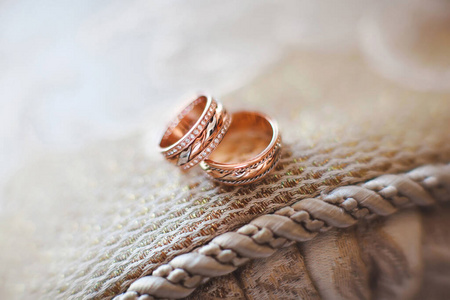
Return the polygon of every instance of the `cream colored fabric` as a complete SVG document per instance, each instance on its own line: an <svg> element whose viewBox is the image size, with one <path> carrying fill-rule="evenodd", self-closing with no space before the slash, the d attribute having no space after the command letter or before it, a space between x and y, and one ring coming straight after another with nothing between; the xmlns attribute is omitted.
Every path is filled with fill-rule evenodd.
<svg viewBox="0 0 450 300"><path fill-rule="evenodd" d="M259 259L251 262L246 266L227 276L214 279L199 288L188 299L193 300L226 299L230 297L237 299L395 299L448 299L450 279L450 242L448 231L450 209L447 205L424 210L410 209L398 213L388 218L383 218L376 221L359 223L356 227L338 230L331 230L308 242L299 243L279 251L268 259Z"/></svg>
<svg viewBox="0 0 450 300"><path fill-rule="evenodd" d="M191 252L176 257L168 263L157 268L151 275L137 280L131 285L126 293L113 299L117 300L136 300L143 296L166 298L182 298L188 296L198 286L212 277L219 277L230 273L251 259L270 257L279 249L290 245L294 242L309 241L321 232L328 231L331 227L345 228L355 224L359 220L367 220L379 216L387 216L402 208L413 205L429 206L450 200L450 165L429 166L418 168L405 174L391 174L378 177L359 186L355 185L340 187L327 194L314 198L303 199L292 205L282 208L274 213L261 216L256 218L236 231L225 233L214 238L210 243ZM334 276L330 269L316 266L313 260L311 272L323 272L322 276L315 277L315 282L325 290L324 299L335 299L341 290L332 289L339 286L340 276ZM414 235L416 230L409 232L402 232L402 228L396 233L405 239L404 244L408 246L408 250L418 248L418 244L408 242L410 235ZM354 285L358 285L359 270L344 269L341 276L355 275ZM316 260L323 260L335 265L336 257L325 254ZM421 261L417 249L410 260L414 263ZM340 243L346 247L351 247L351 242L344 239L335 243ZM359 257L346 255L348 265ZM384 268L387 261L378 261L379 266ZM394 258L392 263L403 264L403 262ZM405 286L401 289L411 291L412 287ZM322 249L330 249L331 245L323 245ZM380 237L380 244L385 243L386 239ZM369 293L367 285L365 293ZM395 225L389 228L395 230ZM347 298L353 294L349 292Z"/></svg>
<svg viewBox="0 0 450 300"><path fill-rule="evenodd" d="M103 141L74 154L55 154L32 161L11 180L7 193L8 201L0 221L1 239L5 246L0 260L1 266L0 298L73 299L109 299L124 291L138 278L147 275L173 258L208 242L216 236L235 229L261 215L269 213L303 199L331 191L339 186L359 183L383 174L403 172L425 164L450 161L450 146L449 139L450 109L448 95L414 92L397 87L371 73L358 57L302 53L297 53L245 88L221 99L229 110L249 108L265 111L280 123L284 144L283 156L277 168L261 183L239 188L226 188L208 181L198 169L185 176L161 158L151 158L143 144L145 133L140 133L118 141Z"/></svg>

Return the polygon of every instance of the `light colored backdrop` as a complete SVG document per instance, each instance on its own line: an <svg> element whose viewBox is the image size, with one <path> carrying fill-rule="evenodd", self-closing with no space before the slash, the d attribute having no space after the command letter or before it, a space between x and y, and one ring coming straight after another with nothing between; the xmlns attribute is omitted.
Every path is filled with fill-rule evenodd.
<svg viewBox="0 0 450 300"><path fill-rule="evenodd" d="M319 1L306 0L270 1L169 1L165 0L101 1L60 1L2 0L0 7L0 186L6 181L11 173L32 157L44 152L74 150L96 139L122 135L137 127L146 127L152 139L156 142L164 125L184 95L200 90L211 92L219 97L243 85L272 64L298 49L309 49L313 51L363 52L368 62L380 74L400 83L417 89L450 90L450 59L448 55L450 47L449 4L446 0L374 1L369 0Z"/></svg>
<svg viewBox="0 0 450 300"><path fill-rule="evenodd" d="M151 159L138 155L141 137L127 134L138 127L148 133L149 145L156 145L164 124L187 94L202 88L224 98L229 109L241 107L243 102L284 117L278 118L287 145L325 133L331 140L340 139L344 124L364 124L377 133L383 128L407 141L406 136L413 137L419 146L428 145L430 140L443 140L441 133L447 134L448 104L445 94L429 97L427 93L403 92L399 84L418 90L448 90L449 51L448 0L419 0L378 2L364 1L284 1L282 5L272 2L167 1L87 2L0 1L0 105L1 171L5 180L20 166L25 166L12 180L0 214L0 266L0 292L8 299L18 298L31 289L42 290L42 280L56 293L54 281L72 282L78 273L61 271L75 267L83 272L84 265L79 263L79 252L92 254L91 241L96 252L103 258L105 244L112 237L147 223L154 210L141 210L156 204L155 212L167 205L164 196L153 202L153 191L172 194L186 178L174 174L155 150L144 154L158 156ZM203 183L198 190L211 185L194 171L192 179ZM180 204L203 210L207 205L195 202ZM170 189L164 190L157 185L170 177ZM153 186L148 184L150 170L158 180ZM345 126L353 132L366 130L364 126ZM125 229L116 231L117 220L124 220ZM323 55L315 52L359 53L355 55L338 54ZM366 121L379 122L382 126L368 126ZM396 126L405 118L409 121L405 127ZM129 137L108 143L122 134ZM277 101L290 101L288 106L278 105ZM95 140L102 141L93 146L83 147ZM91 288L88 284L78 282L78 287ZM356 155L366 156L365 151L356 151ZM110 264L105 259L97 268ZM438 150L448 154L444 147L436 146ZM152 199L142 206L141 199ZM72 277L60 277L68 272ZM291 124L299 124L297 131Z"/></svg>

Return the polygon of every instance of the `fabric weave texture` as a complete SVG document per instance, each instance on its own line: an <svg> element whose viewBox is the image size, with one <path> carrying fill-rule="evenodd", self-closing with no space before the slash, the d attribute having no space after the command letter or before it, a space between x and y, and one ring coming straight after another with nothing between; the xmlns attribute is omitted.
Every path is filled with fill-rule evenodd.
<svg viewBox="0 0 450 300"><path fill-rule="evenodd" d="M219 234L234 230L261 215L269 213L305 198L329 192L339 186L359 183L384 174L404 172L425 164L450 162L450 105L447 95L415 92L397 87L371 73L358 57L322 54L298 53L273 68L254 82L222 99L228 110L251 108L266 112L279 122L284 141L282 158L272 173L261 182L242 187L225 187L207 180L200 170L193 170L186 176L153 154L144 145L145 135L141 132L118 141L104 141L78 153L55 155L38 159L17 173L9 185L8 196L11 200L6 208L11 214L0 222L3 238L12 244L11 250L0 261L10 273L0 272L6 278L0 285L3 297L33 297L39 299L109 299L122 292L135 280L149 274L160 265L209 241ZM300 257L293 249L290 255ZM43 274L39 278L31 274Z"/></svg>

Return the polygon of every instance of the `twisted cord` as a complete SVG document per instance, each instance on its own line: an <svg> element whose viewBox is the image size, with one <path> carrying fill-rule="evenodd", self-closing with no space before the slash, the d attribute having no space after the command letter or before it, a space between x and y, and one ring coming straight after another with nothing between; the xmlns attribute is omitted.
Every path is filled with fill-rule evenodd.
<svg viewBox="0 0 450 300"><path fill-rule="evenodd" d="M183 298L192 293L194 289L211 278L228 274L251 259L268 257L278 249L299 242L310 240L318 234L333 227L344 228L355 224L358 220L390 215L400 208L414 205L427 206L434 204L438 201L450 201L450 164L446 165L428 165L413 170L405 174L383 175L360 185L355 185L340 187L325 195L301 200L290 206L282 208L274 213L258 217L234 232L228 232L218 236L207 244L191 252L177 256L167 264L162 265L153 271L152 275L141 278L133 282L126 293L116 296L113 300L150 300L158 298Z"/></svg>

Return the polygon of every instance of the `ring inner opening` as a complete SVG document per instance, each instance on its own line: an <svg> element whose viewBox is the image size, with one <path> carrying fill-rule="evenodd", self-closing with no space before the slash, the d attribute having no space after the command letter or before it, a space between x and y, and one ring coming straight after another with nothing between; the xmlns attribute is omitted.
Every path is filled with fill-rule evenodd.
<svg viewBox="0 0 450 300"><path fill-rule="evenodd" d="M163 137L160 143L160 147L165 148L170 146L174 144L179 141L182 137L186 135L189 131L196 123L200 118L205 109L207 102L207 97L203 96L197 98L194 102L184 109L182 113L178 116L179 122L175 126L171 125L166 132Z"/></svg>
<svg viewBox="0 0 450 300"><path fill-rule="evenodd" d="M229 164L243 163L254 158L264 151L271 142L273 134L273 130L269 121L264 117L258 114L246 112L241 112L237 113L234 113L232 122L223 140L210 156L209 159L218 163Z"/></svg>

